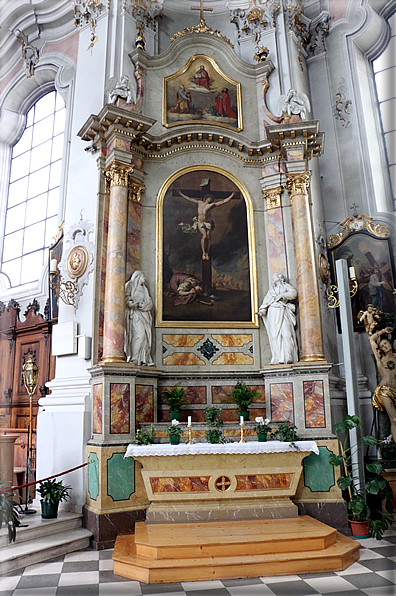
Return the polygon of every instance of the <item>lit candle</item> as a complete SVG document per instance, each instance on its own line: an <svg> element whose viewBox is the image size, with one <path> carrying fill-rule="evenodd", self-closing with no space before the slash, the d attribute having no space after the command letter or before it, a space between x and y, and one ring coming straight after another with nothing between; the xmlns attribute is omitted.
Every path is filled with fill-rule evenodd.
<svg viewBox="0 0 396 596"><path fill-rule="evenodd" d="M51 259L50 264L50 274L56 274L57 272L57 261L54 257L54 259Z"/></svg>
<svg viewBox="0 0 396 596"><path fill-rule="evenodd" d="M191 420L192 420L191 416L188 416L188 426L191 426Z"/></svg>
<svg viewBox="0 0 396 596"><path fill-rule="evenodd" d="M356 279L355 268L351 266L349 269L350 280L351 279Z"/></svg>
<svg viewBox="0 0 396 596"><path fill-rule="evenodd" d="M244 421L244 417L242 416L240 416L240 424L243 425Z"/></svg>

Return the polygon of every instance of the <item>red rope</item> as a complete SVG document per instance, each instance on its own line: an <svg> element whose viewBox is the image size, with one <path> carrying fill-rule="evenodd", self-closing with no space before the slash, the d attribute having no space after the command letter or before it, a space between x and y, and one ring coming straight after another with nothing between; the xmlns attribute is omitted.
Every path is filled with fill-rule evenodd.
<svg viewBox="0 0 396 596"><path fill-rule="evenodd" d="M17 486L11 487L6 489L0 490L0 494L3 493L31 486L36 484L39 483L64 475L81 468L87 465L92 462L85 462L85 463L61 473L59 473L43 479L34 481L29 483Z"/></svg>

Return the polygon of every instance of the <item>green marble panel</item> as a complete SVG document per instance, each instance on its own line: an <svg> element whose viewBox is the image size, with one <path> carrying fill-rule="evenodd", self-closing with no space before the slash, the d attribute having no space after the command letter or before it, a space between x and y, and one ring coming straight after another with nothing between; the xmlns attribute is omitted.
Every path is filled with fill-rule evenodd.
<svg viewBox="0 0 396 596"><path fill-rule="evenodd" d="M88 459L89 464L88 467L88 491L91 499L96 500L98 496L99 492L99 461L96 452L90 452Z"/></svg>
<svg viewBox="0 0 396 596"><path fill-rule="evenodd" d="M325 446L319 446L319 455L312 453L303 460L304 485L309 488L313 492L328 492L331 487L335 485L335 480L334 467L329 462L329 457L332 452Z"/></svg>
<svg viewBox="0 0 396 596"><path fill-rule="evenodd" d="M135 492L135 483L134 460L133 458L124 458L124 453L114 453L107 462L107 494L115 501L128 500L131 495Z"/></svg>

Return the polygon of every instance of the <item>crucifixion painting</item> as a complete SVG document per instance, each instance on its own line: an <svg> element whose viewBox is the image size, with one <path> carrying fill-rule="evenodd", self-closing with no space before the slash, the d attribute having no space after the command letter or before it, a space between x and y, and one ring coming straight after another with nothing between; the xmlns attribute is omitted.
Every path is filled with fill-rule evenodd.
<svg viewBox="0 0 396 596"><path fill-rule="evenodd" d="M221 173L218 169L202 169L194 167L173 180L164 193L161 208L161 239L158 248L161 252L162 272L161 287L156 290L161 297L159 323L169 327L170 321L184 321L193 326L201 326L205 323L224 321L228 324L242 322L253 323L252 260L254 256L252 248L253 231L248 224L251 207L244 194L234 181L232 176Z"/></svg>

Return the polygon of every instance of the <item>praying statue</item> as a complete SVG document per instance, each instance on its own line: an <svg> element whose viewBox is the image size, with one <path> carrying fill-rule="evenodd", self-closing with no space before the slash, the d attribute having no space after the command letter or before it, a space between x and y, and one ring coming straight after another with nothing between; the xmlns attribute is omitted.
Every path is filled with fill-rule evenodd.
<svg viewBox="0 0 396 596"><path fill-rule="evenodd" d="M394 441L396 444L396 353L393 349L393 340L389 339L389 335L394 331L391 327L387 327L369 335L370 344L375 357L381 380L373 395L372 402L372 406L382 412L387 412L390 420L391 432Z"/></svg>
<svg viewBox="0 0 396 596"><path fill-rule="evenodd" d="M295 305L289 302L297 298L297 292L295 288L287 282L282 274L277 273L273 275L272 284L259 309L258 314L261 316L266 328L270 344L272 355L271 364L288 364L298 361L298 352L295 327L296 323Z"/></svg>
<svg viewBox="0 0 396 596"><path fill-rule="evenodd" d="M303 121L306 116L306 112L310 111L310 103L308 98L306 94L297 92L295 89L290 89L287 94L281 95L278 100L278 109L289 117L293 115L298 115Z"/></svg>
<svg viewBox="0 0 396 596"><path fill-rule="evenodd" d="M125 289L126 325L125 334L125 351L128 362L132 362L138 365L154 366L154 362L151 357L152 333L152 312L153 304L147 288L144 273L138 270L133 273L130 279L126 284Z"/></svg>

